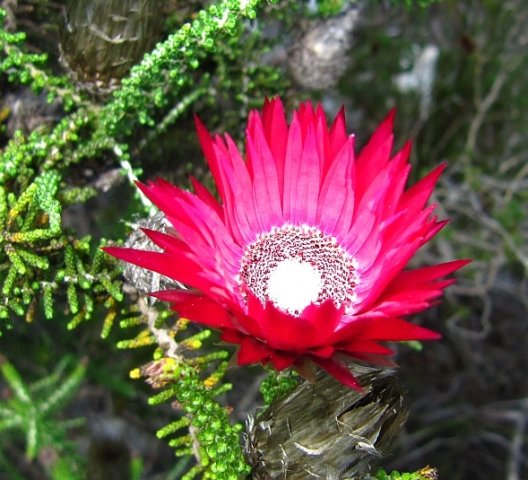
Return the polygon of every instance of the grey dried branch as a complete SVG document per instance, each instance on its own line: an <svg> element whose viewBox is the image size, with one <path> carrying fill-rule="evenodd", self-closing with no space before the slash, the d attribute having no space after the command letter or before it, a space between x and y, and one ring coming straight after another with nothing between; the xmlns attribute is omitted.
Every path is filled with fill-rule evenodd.
<svg viewBox="0 0 528 480"><path fill-rule="evenodd" d="M291 48L288 57L288 66L291 74L296 82L304 88L317 89L329 88L337 84L341 76L348 69L350 56L349 52L352 42L352 34L359 20L360 10L358 5L352 4L340 15L328 19L304 20L300 26L300 33Z"/></svg>
<svg viewBox="0 0 528 480"><path fill-rule="evenodd" d="M119 85L119 81L144 54L151 49L159 38L163 16L163 10L155 0L128 0L124 1L92 0L74 0L67 3L67 17L61 37L61 56L64 64L78 82L80 87L97 94L107 93Z"/></svg>
<svg viewBox="0 0 528 480"><path fill-rule="evenodd" d="M253 478L260 480L286 479L291 480L317 478L332 480L363 478L369 469L369 462L378 457L405 422L408 414L392 370L378 370L356 365L352 368L365 390L360 392L346 387L324 372L318 372L315 384L305 382L285 397L277 400L254 421L249 422L246 450L254 471Z"/></svg>
<svg viewBox="0 0 528 480"><path fill-rule="evenodd" d="M141 292L147 293L169 288L185 288L181 284L169 278L156 273L128 263L125 264L124 276L128 283ZM140 250L161 251L142 231L141 228L145 228L159 231L165 233L172 228L172 227L161 211L149 218L140 220L133 226L134 230L127 240L125 246Z"/></svg>

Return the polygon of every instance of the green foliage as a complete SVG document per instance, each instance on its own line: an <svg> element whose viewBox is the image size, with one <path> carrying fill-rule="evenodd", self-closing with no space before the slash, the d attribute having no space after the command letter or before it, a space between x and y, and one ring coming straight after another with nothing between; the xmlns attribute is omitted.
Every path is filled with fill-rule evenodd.
<svg viewBox="0 0 528 480"><path fill-rule="evenodd" d="M65 287L69 310L74 316L69 325L73 327L83 319L89 319L94 310L94 300L102 298L107 305L110 297L119 301L123 299L119 282L112 280L118 273L112 273L107 268L109 261L98 247L92 252L89 238L79 239L73 238L62 231L61 224L62 206L57 197L61 178L58 172L50 170L44 172L39 176L17 196L0 185L0 224L3 234L0 238L0 262L5 265L5 274L2 285L2 294L5 300L0 307L0 318L8 319L10 312L20 316L25 314L27 322L33 320L39 296L41 296L44 313L47 318L53 318L54 297ZM44 276L49 272L50 276Z"/></svg>
<svg viewBox="0 0 528 480"><path fill-rule="evenodd" d="M198 68L205 53L215 50L218 38L222 36L224 40L237 34L240 17L255 18L259 0L252 0L245 2L226 0L200 12L192 23L185 24L165 41L157 45L153 51L145 56L142 62L131 70L129 77L123 80L121 88L115 93L113 99L102 111L99 127L94 136L103 134L114 135L123 129L123 120L132 115L139 123L154 126L156 122L152 112L167 105L169 101L180 89L193 83L192 71ZM166 95L169 90L171 95ZM160 72L157 76L154 72Z"/></svg>
<svg viewBox="0 0 528 480"><path fill-rule="evenodd" d="M437 473L435 469L430 467L425 467L418 471L409 473L405 473L394 471L387 473L386 471L382 470L377 471L375 475L372 478L372 480L434 480L438 478Z"/></svg>
<svg viewBox="0 0 528 480"><path fill-rule="evenodd" d="M16 471L15 466L11 464L6 453L7 446L16 439L23 439L25 443L25 454L27 461L32 461L45 450L58 458L49 465L51 478L56 479L68 478L74 480L80 477L72 446L67 439L67 430L78 424L78 421L65 421L56 419L57 413L72 399L85 375L85 361L74 362L68 357L59 362L51 374L31 384L26 384L15 367L3 357L0 357L0 373L8 389L4 391L4 399L0 404L0 466L7 471Z"/></svg>
<svg viewBox="0 0 528 480"><path fill-rule="evenodd" d="M6 272L2 285L2 293L6 301L0 308L0 318L7 318L10 310L19 315L23 315L24 311L23 305L29 305L33 300L35 290L40 289L40 285L34 282L36 272L48 270L49 262L46 251L48 242L57 240L61 233L61 206L56 199L56 195L60 178L57 172L50 171L40 176L32 183L18 196L0 186L0 227L3 233L0 239L0 245L2 252L0 259L6 266Z"/></svg>
<svg viewBox="0 0 528 480"><path fill-rule="evenodd" d="M76 94L72 85L67 77L59 77L52 75L46 70L47 54L37 54L28 52L22 47L27 35L23 32L15 33L9 33L1 28L7 14L0 8L0 73L5 73L10 82L27 85L35 92L39 92L45 89L48 93L48 102L57 98L61 100L66 109L70 108L76 103L81 103L81 98Z"/></svg>
<svg viewBox="0 0 528 480"><path fill-rule="evenodd" d="M287 90L288 83L281 71L275 67L255 61L255 52L261 52L261 54L268 52L279 39L265 41L262 30L254 28L248 31L239 22L236 32L217 45L209 54L217 66L217 74L222 80L223 89L216 94L226 105L233 104L233 99L240 106L235 110L222 112L222 124L227 130L244 128L240 120L247 118L250 109L261 107L262 99L274 92L279 92ZM218 116L220 112L214 107L212 114ZM217 106L218 98L211 98ZM237 80L241 78L247 79L241 83ZM244 46L242 52L240 48L241 41Z"/></svg>
<svg viewBox="0 0 528 480"><path fill-rule="evenodd" d="M149 404L154 405L167 402L175 402L183 416L157 431L158 438L170 438L169 444L178 456L194 456L199 462L182 476L182 480L190 480L200 474L205 478L223 480L235 480L249 471L243 457L239 435L243 427L239 424L231 425L227 409L218 402L215 398L231 389L231 384L221 382L228 365L227 360L228 352L221 350L216 350L211 353L202 353L203 342L209 338L211 333L208 329L183 338L189 322L180 318L171 329L165 325L165 318L162 314L153 324L151 319L148 328L142 329L135 339L126 343L122 342L121 347L138 347L159 343L157 336L162 335L171 343L166 351L159 349L155 352L154 360L142 367L131 372L133 378L145 377L147 382L154 388L161 391L149 399ZM133 326L134 322L127 320L127 326Z"/></svg>
<svg viewBox="0 0 528 480"><path fill-rule="evenodd" d="M197 433L179 436L169 442L169 446L175 447L177 455L191 455L198 447L200 466L181 478L186 480L193 478L195 473L202 472L207 478L224 479L236 479L249 471L244 459L240 445L239 435L242 428L240 424L230 425L227 409L214 400L215 396L225 392L231 386L227 383L215 388L211 386L209 380L202 380L196 367L184 363L179 365L169 366L164 366L164 375L172 375L173 383L156 396L151 398L150 403L155 404L176 399L185 413L185 417L166 426L158 431L158 437L163 438L177 432L183 428L189 429ZM222 362L213 375L220 376L227 365Z"/></svg>
<svg viewBox="0 0 528 480"><path fill-rule="evenodd" d="M440 1L442 0L404 0L405 4L409 7L416 3L421 7L424 8L431 5L432 4Z"/></svg>
<svg viewBox="0 0 528 480"><path fill-rule="evenodd" d="M278 372L270 370L268 377L261 382L260 387L260 391L266 405L270 405L275 400L281 397L289 392L298 385L299 381L298 375L292 371Z"/></svg>
<svg viewBox="0 0 528 480"><path fill-rule="evenodd" d="M80 140L79 131L94 119L93 114L81 109L62 119L51 132L33 131L27 138L18 130L2 152L0 156L0 186L12 182L23 185L29 183L42 170L64 167L107 147L112 140L100 141L96 145L92 142L80 147L78 152L74 150Z"/></svg>
<svg viewBox="0 0 528 480"><path fill-rule="evenodd" d="M324 17L338 14L342 10L345 3L349 3L345 0L317 0L317 6L318 14Z"/></svg>
<svg viewBox="0 0 528 480"><path fill-rule="evenodd" d="M69 165L109 150L115 151L116 144L114 138L131 136L134 125L147 125L153 128L157 123L157 113L177 98L185 87L195 87L194 71L199 67L202 59L230 38L240 34L240 18L256 18L256 8L262 0L252 0L245 2L226 0L199 13L193 22L184 24L178 31L156 46L152 52L146 55L141 63L132 68L129 76L122 81L121 88L114 93L112 100L94 114L93 108L87 108L78 105L78 110L61 121L52 132L33 133L27 139L19 135L10 142L0 157L0 183L20 173L21 167L31 168L40 159L45 159L44 168ZM87 141L77 148L79 130L87 125L90 130ZM205 92L202 88L193 88L192 101ZM171 122L181 113L181 108L169 112ZM10 65L18 75L22 75L19 64ZM187 107L190 102L185 102L182 107ZM23 36L16 41L23 41Z"/></svg>
<svg viewBox="0 0 528 480"><path fill-rule="evenodd" d="M416 5L422 8L428 7L434 3L440 2L443 0L392 0L390 1L394 4L402 3L404 4L406 8L410 8L416 6Z"/></svg>

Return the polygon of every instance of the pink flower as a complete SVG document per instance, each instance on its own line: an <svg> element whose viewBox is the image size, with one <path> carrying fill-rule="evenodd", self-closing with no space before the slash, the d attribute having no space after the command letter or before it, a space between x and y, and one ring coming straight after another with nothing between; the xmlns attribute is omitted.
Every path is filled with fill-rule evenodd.
<svg viewBox="0 0 528 480"><path fill-rule="evenodd" d="M444 278L468 262L459 260L414 270L403 270L415 252L447 224L433 216L434 206L426 204L445 165L441 165L413 186L404 190L409 171L410 142L392 157L394 111L389 114L357 157L354 152L354 137L346 135L344 113L340 112L329 129L321 106L314 109L309 101L300 106L288 127L280 99L266 100L262 113L252 111L248 121L245 161L229 135L211 137L201 122L196 121L199 138L218 190L220 202L203 186L193 178L194 194L176 187L160 179L139 187L165 214L175 231L169 234L145 229L145 233L163 251L153 252L124 248L105 248L113 256L181 282L190 288L152 292L153 296L169 302L178 314L195 322L220 330L223 341L239 344L238 364L267 363L280 370L292 366L301 369L307 360L315 363L354 389L360 387L342 359L346 357L380 363L394 352L380 342L439 339L439 334L402 319L431 306L453 280Z"/></svg>

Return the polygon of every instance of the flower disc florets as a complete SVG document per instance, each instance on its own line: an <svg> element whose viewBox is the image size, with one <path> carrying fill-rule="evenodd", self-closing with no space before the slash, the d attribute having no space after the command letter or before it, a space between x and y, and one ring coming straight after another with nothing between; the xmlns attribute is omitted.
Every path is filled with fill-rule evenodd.
<svg viewBox="0 0 528 480"><path fill-rule="evenodd" d="M358 280L353 259L338 243L335 237L325 235L317 228L304 225L296 226L287 224L280 227L274 227L270 232L259 235L256 241L250 244L244 249L239 276L239 280L242 297L247 298L248 289L264 304L270 300L278 307L298 317L310 303L318 305L330 299L338 308L354 301L354 288Z"/></svg>
<svg viewBox="0 0 528 480"><path fill-rule="evenodd" d="M404 270L414 253L447 223L436 219L433 205L426 204L445 165L441 165L409 189L404 188L409 172L410 143L392 156L394 111L389 114L357 157L354 150L354 137L347 135L343 110L329 127L323 109L308 102L301 105L288 125L280 99L266 101L262 113L252 111L248 122L245 160L229 135L212 137L197 119L198 135L218 191L219 202L205 187L193 179L194 194L159 180L138 187L165 215L170 226L165 232L143 229L160 251L109 248L105 251L131 263L164 275L189 287L151 293L155 297L170 302L180 316L220 330L222 340L240 345L237 355L238 364L265 363L280 369L294 366L302 370L307 361L316 363L348 386L359 387L343 360L344 356L385 365L392 351L381 342L437 339L439 334L408 322L403 317L427 309L454 280L444 278L468 262L461 260L413 270Z"/></svg>

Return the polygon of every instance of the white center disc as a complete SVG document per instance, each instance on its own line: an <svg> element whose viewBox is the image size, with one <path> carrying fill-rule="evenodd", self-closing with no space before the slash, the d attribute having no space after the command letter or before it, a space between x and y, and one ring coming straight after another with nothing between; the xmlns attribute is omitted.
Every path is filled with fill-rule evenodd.
<svg viewBox="0 0 528 480"><path fill-rule="evenodd" d="M276 267L270 274L268 285L268 294L269 298L276 306L289 313L298 315L309 305L316 302L321 291L322 285L321 275L318 269L309 263L292 259L287 259L278 263Z"/></svg>

